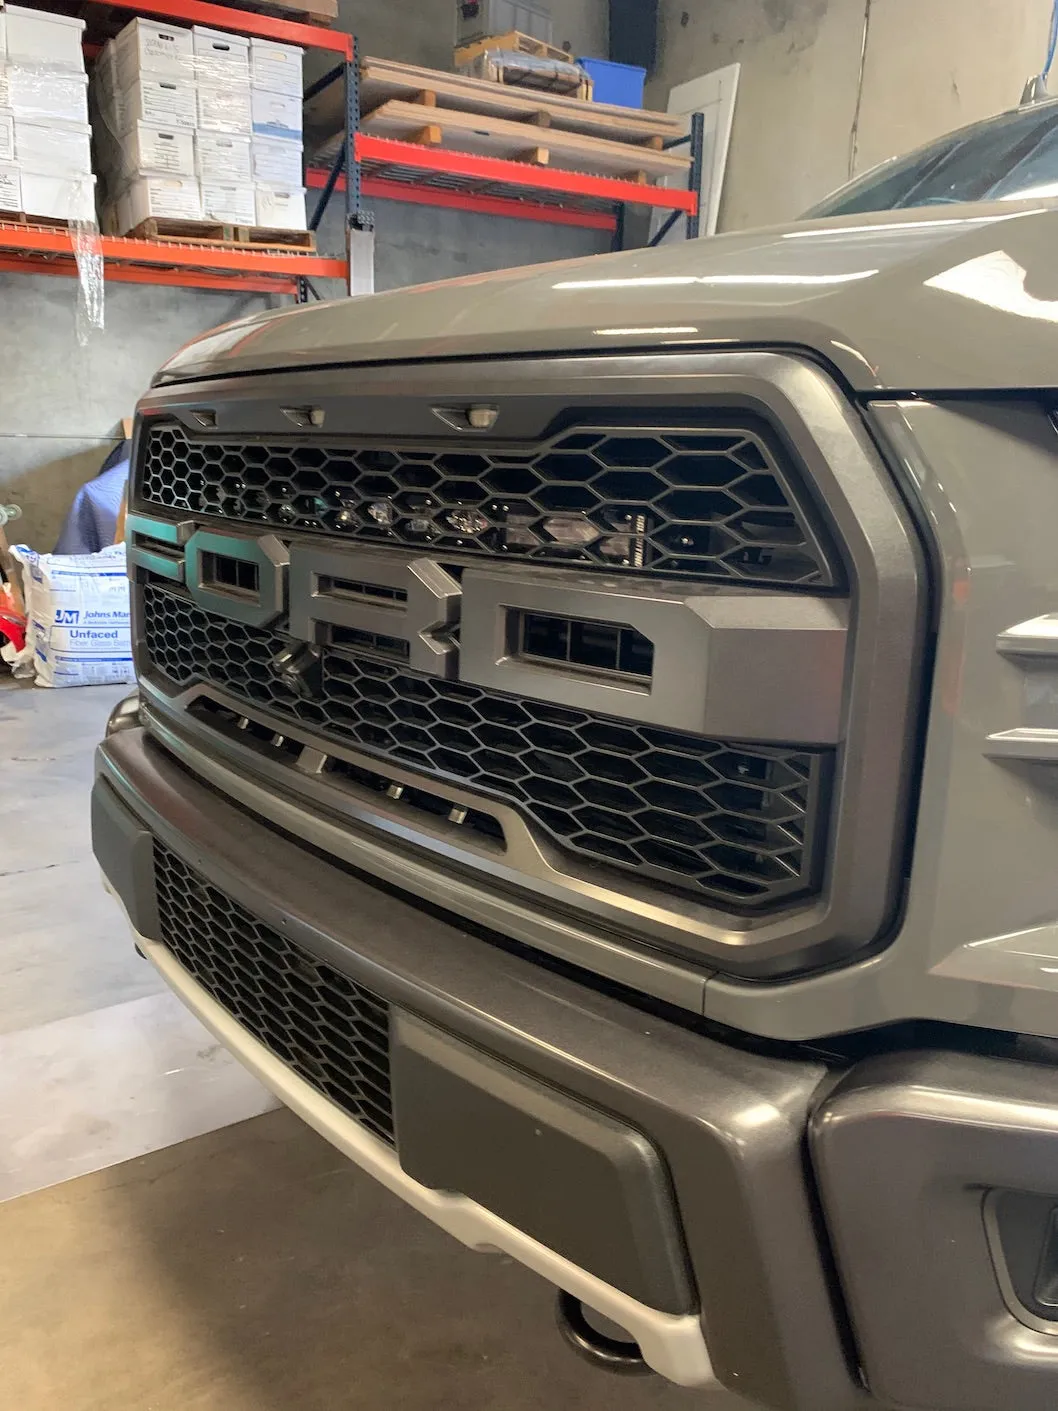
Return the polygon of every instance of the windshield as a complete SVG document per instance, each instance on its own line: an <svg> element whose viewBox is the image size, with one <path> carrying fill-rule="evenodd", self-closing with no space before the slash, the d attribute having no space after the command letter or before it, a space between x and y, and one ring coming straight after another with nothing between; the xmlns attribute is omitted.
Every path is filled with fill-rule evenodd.
<svg viewBox="0 0 1058 1411"><path fill-rule="evenodd" d="M839 190L806 213L806 218L852 215L860 213L991 200L1058 196L1058 101L1015 111L945 136L907 156L888 162Z"/></svg>

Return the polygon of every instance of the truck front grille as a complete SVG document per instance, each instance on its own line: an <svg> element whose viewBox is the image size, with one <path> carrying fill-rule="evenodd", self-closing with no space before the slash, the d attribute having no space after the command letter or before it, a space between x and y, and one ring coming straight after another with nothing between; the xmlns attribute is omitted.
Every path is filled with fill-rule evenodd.
<svg viewBox="0 0 1058 1411"><path fill-rule="evenodd" d="M253 916L156 840L154 846L156 887L162 942L189 974L272 1053L353 1118L389 1144L395 1142L390 1094L389 1015L387 1004Z"/></svg>
<svg viewBox="0 0 1058 1411"><path fill-rule="evenodd" d="M731 908L760 910L806 893L818 885L823 852L830 752L743 745L647 726L425 675L353 651L322 649L317 673L301 696L279 674L273 662L290 644L289 639L203 611L184 598L150 583L143 586L142 632L148 666L179 689L203 681L252 706L436 777L450 778L513 805L565 851Z"/></svg>
<svg viewBox="0 0 1058 1411"><path fill-rule="evenodd" d="M794 489L796 473L766 426L717 419L704 426L580 426L531 449L367 445L308 437L277 442L190 437L179 422L154 419L144 423L138 469L139 497L153 506L286 530L320 531L354 540L620 571L767 584L833 587L840 577L833 556Z"/></svg>

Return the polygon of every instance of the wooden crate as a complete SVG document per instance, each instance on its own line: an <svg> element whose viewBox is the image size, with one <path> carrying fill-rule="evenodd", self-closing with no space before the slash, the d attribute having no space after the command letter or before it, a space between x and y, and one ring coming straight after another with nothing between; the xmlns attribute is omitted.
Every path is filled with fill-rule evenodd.
<svg viewBox="0 0 1058 1411"><path fill-rule="evenodd" d="M489 50L502 50L521 53L563 62L571 62L570 54L566 51L546 43L538 39L515 31L499 36L491 36L454 50L454 66L460 68L474 60L476 56Z"/></svg>
<svg viewBox="0 0 1058 1411"><path fill-rule="evenodd" d="M582 102L591 102L593 94L593 82L583 70L567 60L549 69L543 70L521 63L518 54L507 51L488 50L477 54L473 60L460 66L462 72L468 76L514 88L561 94Z"/></svg>

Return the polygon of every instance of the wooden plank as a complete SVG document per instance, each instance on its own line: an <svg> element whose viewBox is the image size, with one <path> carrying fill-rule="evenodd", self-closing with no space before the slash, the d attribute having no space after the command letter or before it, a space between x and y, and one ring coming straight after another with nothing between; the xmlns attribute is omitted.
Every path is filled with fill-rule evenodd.
<svg viewBox="0 0 1058 1411"><path fill-rule="evenodd" d="M437 146L442 145L442 131L439 126L433 124L423 127L409 137L409 140L420 145Z"/></svg>
<svg viewBox="0 0 1058 1411"><path fill-rule="evenodd" d="M680 117L648 110L627 109L614 105L588 103L563 95L510 88L486 80L368 57L361 63L361 101L364 114L393 99L412 103L424 90L433 94L438 106L516 121L530 121L539 113L546 112L553 127L618 141L655 145L652 139L671 140L684 135L685 125ZM317 143L338 132L345 118L340 84L333 84L306 105L306 126Z"/></svg>
<svg viewBox="0 0 1058 1411"><path fill-rule="evenodd" d="M622 177L631 170L644 172L644 180L685 173L689 170L689 157L562 131L552 126L548 131L548 144L552 167ZM500 157L517 158L526 148L526 129L524 124L439 107L432 111L432 125L440 129L445 147ZM394 100L382 105L364 118L361 125L364 132L406 141L422 129L422 109L419 105Z"/></svg>
<svg viewBox="0 0 1058 1411"><path fill-rule="evenodd" d="M560 62L573 62L570 53L536 38L515 31L502 35L488 37L455 49L453 58L456 68L472 62L478 54L497 50L523 53Z"/></svg>
<svg viewBox="0 0 1058 1411"><path fill-rule="evenodd" d="M333 28L338 17L338 0L227 0L237 8L303 23L311 23Z"/></svg>

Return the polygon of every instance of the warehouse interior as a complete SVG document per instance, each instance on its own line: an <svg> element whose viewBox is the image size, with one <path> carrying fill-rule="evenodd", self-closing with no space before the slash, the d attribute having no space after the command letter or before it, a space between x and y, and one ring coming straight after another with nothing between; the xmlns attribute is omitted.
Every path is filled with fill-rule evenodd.
<svg viewBox="0 0 1058 1411"><path fill-rule="evenodd" d="M444 856L448 872L467 880L452 828L499 828L500 851L512 849L511 838L526 834L518 858L533 854L538 890L554 903L561 941L527 941L528 927L500 935L500 907L460 910L462 891L416 892L409 863L403 884L381 862L376 876L367 865L368 850L342 857L341 884L354 922L361 894L356 887L399 902L404 942L418 938L427 953L455 929L467 945L494 951L513 973L539 966L541 989L555 985L555 1010L565 1008L572 1033L580 991L597 1007L599 1044L616 1071L626 1042L630 1065L663 1030L672 1046L673 1073L693 1059L692 1043L724 1044L738 1027L725 1011L680 1013L689 955L702 994L724 967L689 945L665 950L649 880L628 891L639 916L649 918L648 940L630 947L636 965L652 968L660 988L646 996L620 951L628 931L626 914L611 900L615 862L634 855L613 832L609 853L596 853L581 874L571 824L563 835L554 822L566 784L510 796L521 803L476 815L474 788L460 789L454 764L445 774L445 793L424 792L406 754L388 774L370 772L382 755L350 753L350 739L320 743L327 720L318 701L331 649L358 646L385 671L394 670L379 600L411 616L426 581L432 618L410 645L401 638L403 681L420 672L431 690L475 691L442 662L470 656L469 608L461 630L443 595L469 594L484 574L473 558L502 497L536 493L522 488L539 472L543 452L527 450L529 431L522 430L509 466L488 440L497 417L514 422L516 408L538 394L551 360L570 354L563 377L584 377L575 360L601 352L625 381L644 375L640 362L666 348L670 353L738 355L737 319L767 331L745 340L762 359L783 352L783 338L768 335L784 303L821 294L788 342L838 390L837 397L867 400L865 389L919 401L937 388L921 390L842 338L841 317L860 322L840 283L875 276L890 258L882 240L836 253L837 247L813 243L803 265L784 275L786 250L808 245L800 236L829 224L839 236L848 232L828 211L817 220L801 221L819 202L882 163L1018 107L1033 92L1041 114L1048 114L1047 79L1058 38L1058 0L234 0L224 7L204 0L24 0L22 5L0 5L0 1411L942 1411L932 1392L905 1400L867 1365L874 1352L854 1322L859 1310L839 1265L813 1176L805 1124L797 1131L783 1104L802 1101L809 1113L836 1081L836 1064L886 1050L888 1040L847 1036L873 1030L922 1039L925 1047L964 1024L1035 1046L1029 1055L1049 1064L1056 1038L1015 999L979 1014L961 992L948 1008L895 1015L890 1025L853 998L832 1030L817 1036L800 1017L806 1011L790 1006L792 1039L777 1022L763 1022L731 1046L769 1074L769 1098L740 1099L746 1121L733 1145L752 1149L753 1126L781 1129L753 1175L753 1195L734 1188L739 1175L713 1167L704 1181L739 1205L773 1192L776 1224L790 1217L780 1181L789 1166L806 1190L797 1189L804 1226L820 1244L819 1268L804 1274L802 1317L826 1307L827 1332L803 1340L767 1308L757 1319L755 1272L746 1273L734 1234L716 1232L722 1265L713 1289L729 1289L733 1313L720 1332L698 1313L701 1245L709 1243L681 1205L686 1173L670 1153L654 1150L655 1135L642 1115L632 1116L632 1094L644 1102L642 1071L629 1068L614 1088L629 1107L588 1098L546 1075L568 1108L550 1158L559 1174L567 1157L587 1189L603 1167L615 1182L596 1203L609 1222L601 1242L614 1255L627 1220L637 1239L649 1245L655 1220L678 1253L666 1253L674 1272L673 1294L637 1295L589 1270L582 1288L606 1287L614 1298L591 1305L589 1293L564 1290L590 1316L580 1327L568 1310L556 1314L556 1277L543 1272L572 1262L542 1234L538 1242L515 1228L508 1244L466 1237L461 1244L457 1216L426 1218L406 1189L413 1183L406 1171L397 1182L373 1179L371 1162L360 1159L269 1076L262 1062L230 1051L227 1039L202 1009L196 1010L151 952L137 910L144 864L137 849L148 838L146 818L131 813L116 784L136 782L116 753L109 766L100 766L96 746L143 732L143 722L158 721L157 738L191 748L164 713L120 714L148 660L143 620L129 622L129 580L141 614L146 594L177 585L180 610L187 612L168 628L174 656L195 636L188 546L202 535L214 601L223 596L238 604L225 640L264 621L282 635L272 638L267 666L277 684L254 694L252 664L240 675L238 647L230 651L215 709L217 730L244 752L255 750L272 771L273 801L248 803L249 787L233 803L224 792L236 757L230 749L201 778L174 744L164 785L174 795L189 781L184 823L207 889L212 840L223 834L223 811L253 820L239 846L265 828L285 845L299 846L308 893L328 856L337 809L320 799L341 764L349 787L384 795L390 812L370 846L395 858L425 856L414 835L416 823L393 821L398 804L441 816L449 829L431 857ZM709 809L726 790L770 788L768 769L802 771L775 788L767 807L810 799L832 787L845 763L850 734L826 734L829 725L816 726L828 691L851 693L853 652L861 651L853 624L868 595L856 595L846 563L830 577L790 576L777 587L752 571L730 568L735 550L721 553L679 523L688 552L730 573L720 593L772 594L812 606L819 670L795 670L780 657L782 686L773 690L774 677L755 677L754 696L808 701L802 712L819 734L789 728L758 736L689 725L698 697L713 688L705 668L693 676L697 638L687 637L686 690L651 695L651 672L660 673L662 628L654 644L638 630L646 620L608 605L605 627L614 629L597 651L613 653L612 684L638 694L639 705L601 708L604 734L589 735L594 718L579 696L549 695L551 715L507 716L482 712L469 743L477 750L493 727L497 751L526 749L510 742L519 719L558 729L600 764L595 791L574 798L617 809L607 791L630 719L652 750L685 751L669 755L651 796L646 785L636 799L675 809L673 788L685 794L703 775L688 763L686 739L708 737ZM723 532L740 553L746 548L737 531L759 513L776 560L815 553L822 564L839 536L810 494L803 501L783 464L785 442L752 422L752 398L742 389L713 429L714 443L706 451L688 433L692 395L680 383L664 393L654 389L684 439L635 418L648 393L588 385L574 415L550 422L545 449L563 486L575 478L575 466L597 456L595 491L574 491L529 506L551 517L521 531L545 567L536 566L540 583L577 568L576 591L588 596L603 571L615 601L650 561L635 553L661 553L641 508L576 538L608 477L612 484L661 464L660 455L680 457L672 475L688 476L687 464L697 452L727 456L736 469L729 481L673 479L658 483L674 505L688 486L725 502ZM241 421L225 434L261 447L261 460L247 455L237 471L241 495L247 486L282 483L296 457L293 446L319 432L349 440L342 402L354 407L351 417L376 405L391 418L386 433L356 466L380 483L411 444L402 466L420 479L395 480L355 509L375 537L369 548L408 548L393 515L404 514L407 486L437 486L442 472L461 475L467 508L449 512L449 522L466 538L441 540L431 528L415 553L427 555L410 584L386 563L375 581L361 581L336 563L353 499L326 498L323 473L313 521L308 510L269 505L263 488L255 511L235 532L244 549L220 548L222 500L159 498L163 513L142 493L147 434L132 442L132 421L140 400L153 395L147 418L174 417L188 445L198 432L224 427L206 401L216 394L242 406L243 389L257 387L260 369L282 375L261 428L247 435ZM294 146L305 184L282 183L305 208L284 225L259 218L263 193L281 185L258 180L246 186L250 218L207 207L202 193L213 179L196 165L166 172L128 157L129 132L165 128L146 110L125 122L119 104L153 83L172 82L181 69L153 68L149 45L156 29L187 33L186 68L207 91L233 86L230 68L213 69L192 50L192 28L246 44L236 95L280 92L252 83L254 44L280 46L297 55L296 130L280 132ZM1053 819L1053 791L1040 802L1033 775L1051 735L1045 661L1034 678L1023 658L1045 650L1038 645L1043 628L1021 635L1021 646L1002 647L1003 634L1054 615L1046 569L1034 581L1035 594L1026 606L1011 585L1016 577L1002 539L1001 517L975 504L972 518L980 537L952 555L962 576L946 599L943 555L926 543L950 509L953 523L963 506L947 504L948 484L954 501L965 467L957 454L937 472L935 497L925 508L908 506L931 476L902 439L889 459L860 423L846 445L849 462L903 466L883 500L908 542L909 576L959 613L972 598L969 579L1001 567L1010 596L992 607L977 632L966 630L993 667L996 650L1004 654L1003 708L1028 702L1033 748L1010 745L1018 814ZM58 144L78 123L48 115L48 99L39 96L73 55L78 100L91 127L90 214L67 217L5 196L5 174L23 174L20 190L29 192L28 158L19 164L19 132L46 129ZM940 712L958 718L964 743L978 722L959 715L960 667L937 647L941 606L921 610L916 662L892 648L877 670L905 704L892 707L893 732L899 734L902 708L911 720L903 763L889 772L915 790L928 771L926 718L937 664ZM1038 1381L981 1383L981 1401L944 1401L944 1411L1028 1411L1055 1404L1054 1315L1058 1275L1041 1255L1036 1290L1047 1285L1027 1324L1019 1320L1027 1297L1011 1275L997 1285L995 1306L1012 1312L1018 1335L1042 1340L1030 1350ZM1030 321L1031 334L1021 355L997 341L995 357L1026 368L1054 333L1053 276L1034 283L1013 255L1004 256L1020 276L1015 298L996 285L962 300ZM298 557L283 537L324 530L331 555L325 567L313 566L303 618L317 635L294 631L294 587L290 587L290 621L253 617L270 572L293 586ZM512 1055L531 1044L548 1047L544 1034L505 1020L505 1043L493 1050L470 1024L455 1037L501 1090L503 1082L529 1082ZM576 662L576 629L599 625L595 612L554 586L548 623L567 633L558 644L552 635L536 663L549 658L548 673ZM987 454L997 455L1005 410L992 411L1010 389L999 372L979 398L970 380L942 384L994 438ZM1017 397L1046 398L1045 427L1017 438L1040 455L1032 473L1044 507L1051 497L1053 392L1018 383ZM478 841L504 906L523 896L509 856L500 860L494 840ZM247 117L210 129L244 147L248 172L259 136L275 141L278 128ZM1049 897L1034 873L1011 935L1050 925ZM411 1016L404 1039L423 1067L444 1065L407 1037L416 1024L438 1031L443 999L432 979L431 1003L437 998L438 1013L410 1002L400 1012ZM871 314L878 327L889 324L883 344L894 365L903 346L910 378L918 345L902 342L900 310L876 307ZM127 859L109 841L101 848L98 771L115 786L108 826L121 815ZM344 603L367 596L375 613L325 621L307 604L336 591ZM984 196L939 197L909 212L925 226L962 220L960 203ZM51 59L28 57L18 36L41 30L41 21L61 27L56 70ZM486 681L507 701L525 679L494 674L528 642L495 641L496 664ZM228 914L233 935L242 921L294 948L284 922L265 922L237 899ZM691 594L689 559L665 558L672 576L655 595L667 602ZM587 962L572 949L584 932L583 897L606 896ZM700 1133L715 1126L711 1093L685 1095L685 1118ZM297 837L291 818L308 796L331 832ZM581 1247L570 1227L590 1224L591 1195L578 1196L558 1223L574 1249ZM430 1186L430 1197L487 1206L486 1198L439 1176ZM77 643L77 611L106 624L105 644L97 648ZM165 214L169 186L196 187L192 216ZM735 971L731 991L788 978L778 963L757 973ZM970 345L983 327L962 313L936 329ZM546 530L558 524L568 535L564 561L537 554ZM662 1257L643 1254L645 1288L663 1286L671 1271ZM587 410L600 406L616 425L613 461ZM804 863L802 899L831 884L821 862ZM943 365L916 312L906 337L922 336L921 366ZM184 133L189 153L209 126L193 99ZM550 1230L550 1175L526 1204ZM869 234L883 207L864 203L843 217ZM628 1193L649 1169L661 1193L639 1208ZM501 102L522 103L525 144L511 137ZM786 1367L821 1366L818 1384L785 1385ZM506 385L494 365L516 351L523 388ZM153 462L156 481L198 469L192 455L182 470L162 454ZM788 1311L800 1301L768 1273L760 1276L781 1309ZM973 823L985 816L984 785L963 795L964 811ZM518 1136L502 1124L476 1137L482 1152ZM495 301L510 300L510 328L520 330L509 350L495 330L504 325ZM240 319L280 310L288 322L260 322L204 339ZM750 1336L730 1331L756 1322L776 1357L760 1356ZM805 449L819 427L807 413L795 464L815 464ZM844 962L836 942L817 966L823 983ZM761 644L730 646L724 669L735 670ZM5 75L30 73L26 113ZM106 63L128 65L116 83L119 100L103 89ZM507 271L566 262L510 283L491 283ZM582 677L600 691L598 672L612 669L584 655ZM287 699L289 732L266 713L271 700ZM916 828L907 822L902 873L907 888ZM450 391L445 365L462 358L457 369L474 383ZM338 451L298 463L300 471L334 468ZM571 1043L570 1071L593 1072L593 1062ZM936 974L964 981L970 964L939 963ZM525 1101L539 1137L552 1109ZM1032 187L1045 214L1058 194L1058 185ZM667 868L688 830L663 835ZM196 391L181 402L180 367L192 367ZM868 970L883 947L873 940L854 957ZM771 475L770 499L736 499ZM1007 1182L1043 1200L1046 1179ZM536 1263L516 1253L520 1240L547 1247ZM119 156L106 155L105 122L118 127ZM312 964L331 965L337 942L329 935ZM320 94L338 114L326 131L319 126ZM436 448L428 436L444 424L455 445ZM365 834L364 814L341 814L351 833ZM701 900L679 892L682 925ZM580 1145L589 1105L598 1143ZM295 919L311 924L311 898L299 896ZM728 1094L743 1080L724 1071L714 1086ZM393 398L417 399L403 427ZM723 775L731 738L746 753ZM386 340L418 351L386 360ZM745 832L709 836L731 846L744 846ZM420 1157L425 1169L446 1169L437 1151ZM653 1355L640 1332L656 1333L665 1350ZM659 461L636 460L648 435ZM722 634L702 607L713 651ZM386 1158L408 1137L388 1130ZM643 1323L621 1323L614 1311L627 1306ZM991 256L984 245L967 246L966 261ZM429 513L439 504L427 495L409 513ZM985 1053L975 1040L958 1040L959 1052ZM151 393L155 372L166 365L170 379ZM589 257L612 255L629 263L593 265ZM884 769L874 775L879 799L887 798ZM580 890L573 902L562 889L571 874ZM333 1106L339 1101L320 1078L316 1090ZM231 692L248 685L246 715ZM715 297L700 319L690 301ZM616 558L596 555L596 544L616 545ZM906 895L886 925L896 934ZM754 1272L764 1256L756 1247L745 1257ZM827 286L759 292L761 285ZM517 300L540 299L540 312L517 307ZM469 748L460 716L455 749ZM184 700L187 680L173 684L172 699ZM118 198L145 202L123 215ZM430 367L442 368L437 385L424 380ZM512 1160L489 1179L508 1181ZM3 147L7 119L14 137L10 153ZM631 82L633 97L605 85ZM762 909L751 917L750 931L770 915ZM342 981L365 991L363 973ZM856 385L857 364L870 371L862 386ZM212 800L222 821L204 821ZM223 656L223 643L215 632L209 648ZM360 958L370 978L375 952ZM986 1305L966 1294L974 1316ZM586 424L588 435L557 438ZM474 434L484 432L481 456L475 453ZM205 909L206 889L188 907ZM575 344L572 329L597 341ZM808 339L826 337L826 347L809 348ZM720 331L714 338L704 320L713 317ZM690 706L671 703L676 696L695 697ZM997 715L994 732L1013 723ZM573 778L552 767L552 781ZM377 683L373 700L390 700ZM862 810L884 814L884 801ZM454 1058L452 1072L469 1086ZM833 550L833 563L841 559L842 545Z"/></svg>

